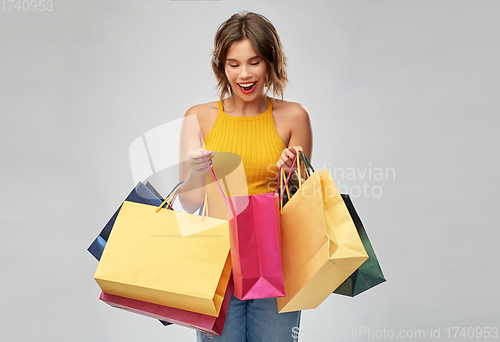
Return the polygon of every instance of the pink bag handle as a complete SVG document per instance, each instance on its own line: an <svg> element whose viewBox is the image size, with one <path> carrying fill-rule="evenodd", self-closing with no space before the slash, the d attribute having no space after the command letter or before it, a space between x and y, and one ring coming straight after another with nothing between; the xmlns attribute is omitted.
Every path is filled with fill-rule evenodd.
<svg viewBox="0 0 500 342"><path fill-rule="evenodd" d="M204 152L205 151L202 151L202 155L205 160L206 163L209 168L210 171L215 183L216 183L219 190L221 194L226 205L228 205L228 201L226 196L223 191L212 169L209 164Z"/></svg>
<svg viewBox="0 0 500 342"><path fill-rule="evenodd" d="M298 153L297 153L291 166L290 171L285 183L285 186L281 189L281 166L278 173L277 192L278 192L280 196L279 195L280 201L283 197L286 186L288 183L292 173L293 173L293 169L297 161L298 157Z"/></svg>

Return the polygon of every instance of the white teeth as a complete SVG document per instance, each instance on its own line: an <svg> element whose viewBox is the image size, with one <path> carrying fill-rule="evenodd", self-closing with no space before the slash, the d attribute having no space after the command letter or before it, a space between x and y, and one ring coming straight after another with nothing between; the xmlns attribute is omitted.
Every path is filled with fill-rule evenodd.
<svg viewBox="0 0 500 342"><path fill-rule="evenodd" d="M246 84L240 83L239 85L243 87L248 87L252 86L255 82L251 82L253 83L244 83Z"/></svg>

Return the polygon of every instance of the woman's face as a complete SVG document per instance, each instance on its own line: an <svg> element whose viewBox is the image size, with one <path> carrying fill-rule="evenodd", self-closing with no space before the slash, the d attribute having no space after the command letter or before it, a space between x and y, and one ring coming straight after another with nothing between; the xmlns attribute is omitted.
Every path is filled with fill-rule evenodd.
<svg viewBox="0 0 500 342"><path fill-rule="evenodd" d="M225 63L225 71L230 85L235 95L236 96L246 102L251 102L259 99L264 94L266 73L267 69L266 62L256 54L249 40L246 39L241 41L233 43L228 50Z"/></svg>

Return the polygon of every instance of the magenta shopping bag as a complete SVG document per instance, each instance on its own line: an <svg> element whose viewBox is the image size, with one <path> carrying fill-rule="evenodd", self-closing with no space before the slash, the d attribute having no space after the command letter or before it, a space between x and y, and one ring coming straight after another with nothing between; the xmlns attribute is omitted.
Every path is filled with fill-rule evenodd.
<svg viewBox="0 0 500 342"><path fill-rule="evenodd" d="M274 192L250 196L237 196L228 198L228 215L230 234L230 241L234 283L234 295L242 300L285 296L281 256L279 198Z"/></svg>
<svg viewBox="0 0 500 342"><path fill-rule="evenodd" d="M280 228L279 196L275 193L269 193L247 196L235 196L227 198L220 185L212 169L209 170L227 206L228 212L231 258L233 272L234 290L234 295L241 300L264 298L281 297L285 296L283 274L281 259ZM207 166L209 161L204 156Z"/></svg>
<svg viewBox="0 0 500 342"><path fill-rule="evenodd" d="M167 320L168 322L220 336L222 333L228 309L229 303L233 289L233 282L230 277L226 290L219 315L218 317L210 316L183 310L160 305L136 300L108 294L102 292L99 298L111 306L139 314L161 320L162 321Z"/></svg>

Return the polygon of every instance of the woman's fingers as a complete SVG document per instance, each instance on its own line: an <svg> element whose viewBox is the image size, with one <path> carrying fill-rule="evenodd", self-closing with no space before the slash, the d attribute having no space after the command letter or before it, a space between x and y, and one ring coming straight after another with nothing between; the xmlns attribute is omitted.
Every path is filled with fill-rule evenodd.
<svg viewBox="0 0 500 342"><path fill-rule="evenodd" d="M297 150L302 151L302 147L300 146L293 146L285 149L283 151L276 165L278 169L283 168L285 172L289 172L295 158L297 154Z"/></svg>
<svg viewBox="0 0 500 342"><path fill-rule="evenodd" d="M295 157L295 153L294 153L295 151L292 152L290 148L284 150L284 153L288 160L289 159L293 159Z"/></svg>
<svg viewBox="0 0 500 342"><path fill-rule="evenodd" d="M213 158L214 154L214 152L212 151L206 150L202 148L195 150L188 151L188 158L191 159L197 159L202 158L200 159L204 160L203 156L204 156L208 159L211 158L209 159Z"/></svg>
<svg viewBox="0 0 500 342"><path fill-rule="evenodd" d="M203 170L208 171L209 166L211 169L213 165L213 160L211 160L207 159L207 161L203 160L204 159L200 160L199 159L197 160L193 160L192 163L190 163L191 168L195 170ZM208 165L207 166L207 162L208 160Z"/></svg>
<svg viewBox="0 0 500 342"><path fill-rule="evenodd" d="M213 151L208 151L204 149L199 149L195 150L188 151L188 163L192 171L196 173L205 173L209 171L209 169L213 167L213 159L214 155L215 155ZM208 166L207 164L208 161Z"/></svg>

